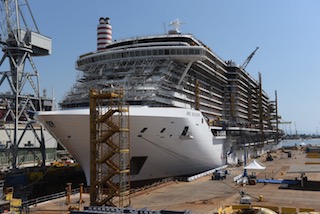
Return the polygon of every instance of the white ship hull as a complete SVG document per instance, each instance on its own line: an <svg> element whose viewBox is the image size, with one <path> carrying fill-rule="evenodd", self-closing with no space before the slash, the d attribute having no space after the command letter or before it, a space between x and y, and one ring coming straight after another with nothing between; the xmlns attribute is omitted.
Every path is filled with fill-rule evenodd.
<svg viewBox="0 0 320 214"><path fill-rule="evenodd" d="M183 175L196 173L205 171L224 164L223 151L223 145L225 138L221 137L215 137L212 133L202 114L198 111L188 109L176 108L168 108L130 107L130 156L145 158L145 162L131 177L131 181L144 180ZM86 176L87 184L90 184L90 158L89 154L90 148L90 136L89 109L75 109L73 110L68 110L44 112L38 112L36 117L49 130L80 164ZM185 126L189 126L188 135L182 137L181 135ZM146 128L145 132L140 132Z"/></svg>

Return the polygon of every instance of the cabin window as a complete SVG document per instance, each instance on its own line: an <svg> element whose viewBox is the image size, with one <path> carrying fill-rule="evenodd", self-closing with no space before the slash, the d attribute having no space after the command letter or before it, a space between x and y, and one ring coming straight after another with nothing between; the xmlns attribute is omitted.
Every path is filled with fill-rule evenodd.
<svg viewBox="0 0 320 214"><path fill-rule="evenodd" d="M185 126L181 135L184 136L186 136L188 132L189 127L187 126Z"/></svg>
<svg viewBox="0 0 320 214"><path fill-rule="evenodd" d="M167 128L163 128L160 132L161 133L163 133L166 129Z"/></svg>
<svg viewBox="0 0 320 214"><path fill-rule="evenodd" d="M183 52L184 55L187 55L188 53L188 49L184 49Z"/></svg>
<svg viewBox="0 0 320 214"><path fill-rule="evenodd" d="M144 133L147 129L146 127L144 128L140 131L140 133Z"/></svg>

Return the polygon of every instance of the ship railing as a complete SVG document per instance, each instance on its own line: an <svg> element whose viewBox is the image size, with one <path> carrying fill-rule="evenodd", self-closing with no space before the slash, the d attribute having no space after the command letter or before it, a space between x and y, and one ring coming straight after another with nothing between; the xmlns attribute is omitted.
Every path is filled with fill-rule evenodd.
<svg viewBox="0 0 320 214"><path fill-rule="evenodd" d="M32 199L27 200L22 202L22 207L37 206L37 204L61 198L66 197L66 191L64 191L62 192L56 193L44 196L39 197ZM80 192L80 188L76 188L72 190L71 191L71 195L74 195L79 193Z"/></svg>

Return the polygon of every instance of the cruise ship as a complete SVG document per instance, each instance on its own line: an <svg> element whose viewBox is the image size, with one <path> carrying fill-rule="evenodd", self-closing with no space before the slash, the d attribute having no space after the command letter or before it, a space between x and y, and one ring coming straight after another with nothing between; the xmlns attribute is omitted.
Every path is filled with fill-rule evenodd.
<svg viewBox="0 0 320 214"><path fill-rule="evenodd" d="M254 79L240 66L230 60L226 61L222 59L207 46L193 35L180 32L179 26L180 22L176 20L170 23L173 27L168 33L162 35L144 36L120 40L112 40L112 29L109 18L100 18L97 28L97 50L81 55L76 62L76 69L80 71L77 81L60 104L61 110L37 112L36 117L82 166L89 185L90 181L90 115L89 90L94 89L112 92L118 88L123 89L125 102L129 105L130 131L130 181L145 180L186 175L203 172L226 164L236 162L241 159L235 151L247 147L256 153L263 152L264 145L275 142L278 130L275 124L276 116L275 104L261 88L261 82Z"/></svg>

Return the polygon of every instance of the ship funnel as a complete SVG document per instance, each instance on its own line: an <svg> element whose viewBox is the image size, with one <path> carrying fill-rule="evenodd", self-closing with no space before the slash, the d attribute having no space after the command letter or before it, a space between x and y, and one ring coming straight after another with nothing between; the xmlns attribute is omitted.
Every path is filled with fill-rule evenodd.
<svg viewBox="0 0 320 214"><path fill-rule="evenodd" d="M101 17L99 20L99 24L97 27L97 51L101 51L106 50L106 45L110 44L112 41L112 27L110 24L110 20L108 17L106 18Z"/></svg>

